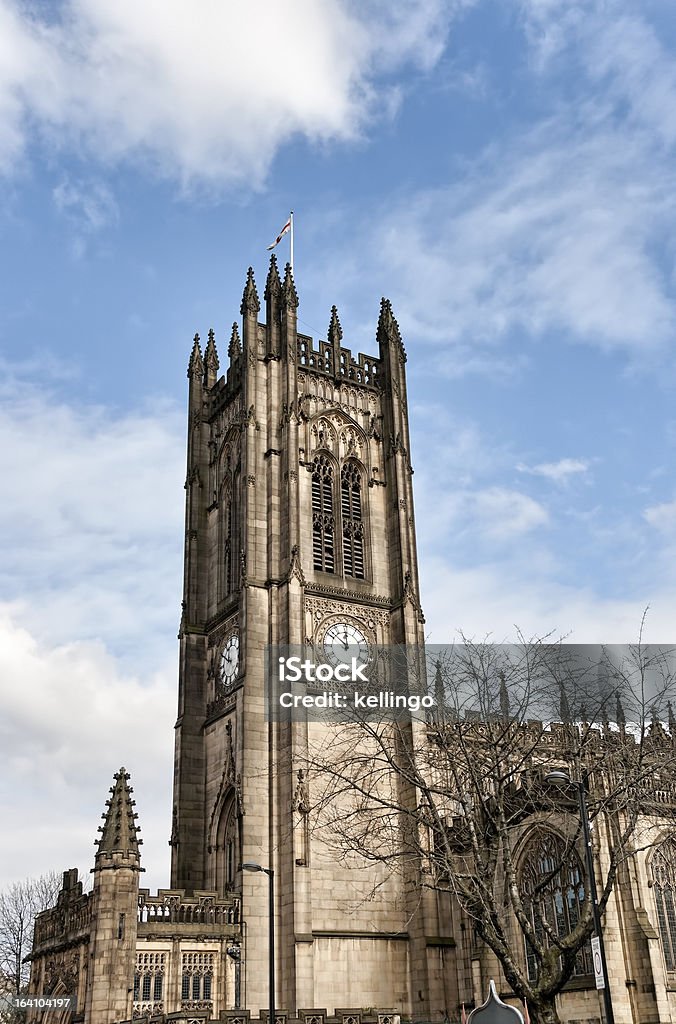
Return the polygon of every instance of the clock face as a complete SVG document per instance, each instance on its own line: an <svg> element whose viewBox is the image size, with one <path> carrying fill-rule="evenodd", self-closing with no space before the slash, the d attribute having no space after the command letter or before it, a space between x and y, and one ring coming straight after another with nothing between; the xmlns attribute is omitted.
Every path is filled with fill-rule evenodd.
<svg viewBox="0 0 676 1024"><path fill-rule="evenodd" d="M232 684L237 677L239 672L239 637L237 633L232 633L226 641L221 652L219 667L219 675L221 683L227 686Z"/></svg>
<svg viewBox="0 0 676 1024"><path fill-rule="evenodd" d="M351 663L351 659L355 658L358 664L365 665L369 660L371 655L370 646L364 633L358 625L348 622L338 622L329 626L324 635L322 643L324 655L327 661L334 665L341 663Z"/></svg>

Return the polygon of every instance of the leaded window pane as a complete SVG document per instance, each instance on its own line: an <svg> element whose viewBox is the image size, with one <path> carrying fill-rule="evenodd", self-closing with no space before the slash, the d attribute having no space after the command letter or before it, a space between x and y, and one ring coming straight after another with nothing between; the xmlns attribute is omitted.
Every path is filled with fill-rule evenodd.
<svg viewBox="0 0 676 1024"><path fill-rule="evenodd" d="M578 924L585 899L585 891L582 867L575 851L571 851L560 837L551 832L539 831L534 837L527 849L521 869L521 883L525 908L539 944L547 947L551 944L543 923L547 924L556 936L564 936L570 933ZM593 973L591 946L588 941L577 954L573 975L584 975ZM539 967L538 959L530 943L525 939L525 953L529 980L536 981Z"/></svg>
<svg viewBox="0 0 676 1024"><path fill-rule="evenodd" d="M666 969L670 971L676 971L676 907L675 902L676 880L676 840L670 838L661 844L654 852L651 864L659 930Z"/></svg>

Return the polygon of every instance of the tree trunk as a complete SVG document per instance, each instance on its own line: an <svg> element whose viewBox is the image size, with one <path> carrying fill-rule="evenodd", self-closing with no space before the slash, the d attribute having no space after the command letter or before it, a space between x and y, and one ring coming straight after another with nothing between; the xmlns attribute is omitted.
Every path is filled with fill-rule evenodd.
<svg viewBox="0 0 676 1024"><path fill-rule="evenodd" d="M553 996L550 1001L546 1001L535 1003L528 1002L528 1008L531 1024L561 1024Z"/></svg>

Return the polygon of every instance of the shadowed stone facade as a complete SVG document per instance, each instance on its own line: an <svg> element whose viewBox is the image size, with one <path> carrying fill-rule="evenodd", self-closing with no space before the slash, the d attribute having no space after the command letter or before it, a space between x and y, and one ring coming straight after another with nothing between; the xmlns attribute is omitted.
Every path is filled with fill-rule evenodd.
<svg viewBox="0 0 676 1024"><path fill-rule="evenodd" d="M390 303L383 299L376 329L378 356L355 354L344 344L338 313L333 307L325 342L297 333L298 297L289 266L281 278L273 255L264 291L265 323L253 274L249 269L241 304L242 326L233 325L226 372L219 376L219 359L212 331L203 350L196 335L188 367L189 390L184 578L173 794L171 888L152 895L139 887L140 855L127 772L116 774L96 857L92 892L84 895L76 872L67 871L57 907L37 918L30 990L78 993L79 1019L89 1024L111 1024L145 1015L159 1021L225 1020L245 1024L268 1007L268 893L265 876L241 871L242 862L255 862L276 871L277 1015L284 1024L395 1024L395 1014L420 1020L458 1019L460 1004L484 1001L489 977L501 978L491 954L473 944L470 926L448 894L425 890L421 899L413 880L380 879L377 867L358 871L328 855L307 824L313 795L305 767L309 736L307 723L269 725L265 716L265 652L268 645L321 645L331 627L349 628L370 644L423 644L424 634L419 592L404 349ZM666 971L647 852L623 876L606 914L606 938L617 1024L676 1020L676 968ZM590 977L578 978L561 1000L561 1015L571 1022L599 1020L599 1000Z"/></svg>

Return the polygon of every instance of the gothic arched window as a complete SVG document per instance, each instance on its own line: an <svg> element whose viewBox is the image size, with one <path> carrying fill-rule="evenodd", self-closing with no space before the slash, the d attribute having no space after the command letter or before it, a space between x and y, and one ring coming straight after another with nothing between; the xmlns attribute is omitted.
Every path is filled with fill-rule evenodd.
<svg viewBox="0 0 676 1024"><path fill-rule="evenodd" d="M217 822L213 852L215 860L213 866L214 887L220 894L233 890L236 880L237 869L239 858L239 833L240 825L237 810L237 802L235 796L231 793L224 803Z"/></svg>
<svg viewBox="0 0 676 1024"><path fill-rule="evenodd" d="M360 579L364 579L364 525L362 520L361 475L357 467L351 463L344 465L341 474L341 504L344 574Z"/></svg>
<svg viewBox="0 0 676 1024"><path fill-rule="evenodd" d="M327 456L319 454L315 457L313 465L312 482L313 561L314 569L330 573L335 573L335 520L333 486L333 464Z"/></svg>
<svg viewBox="0 0 676 1024"><path fill-rule="evenodd" d="M657 913L661 942L667 971L676 971L676 839L668 838L654 851L651 861L651 870L654 886Z"/></svg>
<svg viewBox="0 0 676 1024"><path fill-rule="evenodd" d="M537 938L545 948L552 944L544 923L555 935L563 937L571 932L578 924L585 899L584 876L581 862L575 851L571 851L562 838L554 833L542 830L537 832L528 844L522 863L520 877L522 897L525 909ZM586 942L577 955L573 975L593 974L593 967L590 942ZM525 950L529 980L536 980L539 966L537 957L529 942L525 939Z"/></svg>

